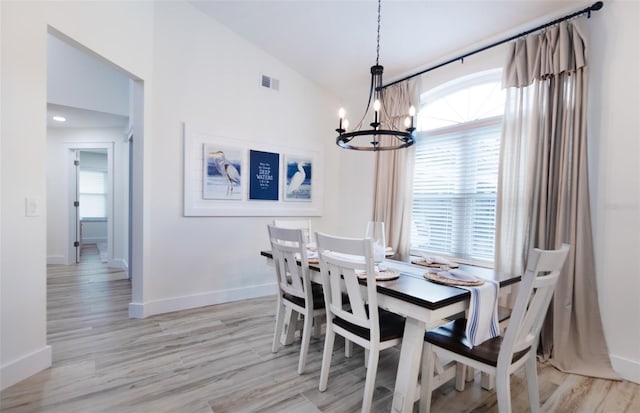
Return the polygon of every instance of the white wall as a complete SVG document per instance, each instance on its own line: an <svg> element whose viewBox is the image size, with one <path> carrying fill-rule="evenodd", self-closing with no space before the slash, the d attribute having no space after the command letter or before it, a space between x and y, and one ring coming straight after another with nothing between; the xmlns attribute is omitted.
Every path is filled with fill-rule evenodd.
<svg viewBox="0 0 640 413"><path fill-rule="evenodd" d="M183 217L183 150L182 121L218 136L302 148L306 145L322 145L328 175L333 174L335 152L330 140L333 103L313 84L276 60L241 40L233 33L190 6L177 2L162 2L156 7L154 93L156 97L153 118L155 130L153 156L151 202L154 206L150 242L153 258L150 269L154 276L143 306L134 306L133 311L142 311L145 315L178 309L264 295L275 291L275 280L272 270L259 255L259 250L268 248L266 225L273 219L269 217ZM263 88L260 83L262 73L280 79L280 91ZM335 197L336 189L327 184L324 190L326 207ZM314 228L321 229L320 219L315 219ZM324 182L332 182L333 178L325 177Z"/></svg>
<svg viewBox="0 0 640 413"><path fill-rule="evenodd" d="M125 116L129 116L129 84L127 75L81 50L52 35L47 40L48 57L47 74L47 100L51 103L109 113Z"/></svg>
<svg viewBox="0 0 640 413"><path fill-rule="evenodd" d="M1 95L2 103L0 145L2 182L0 186L1 197L2 231L0 298L0 388L4 388L46 367L51 364L51 350L46 341L46 161L47 31L49 24L144 80L152 88L153 2L5 2L0 3L2 21L1 25L2 59ZM25 217L25 201L27 197L36 199L42 206L38 217ZM152 104L151 95L145 90L147 120ZM152 134L152 125L145 120L144 132ZM143 162L146 154L140 156Z"/></svg>
<svg viewBox="0 0 640 413"><path fill-rule="evenodd" d="M308 143L324 147L325 216L313 219L315 229L335 230L336 226L326 214L341 209L337 195L340 170L333 136L333 111L338 105L310 82L183 2L2 2L2 106L11 108L2 112L2 279L0 368L3 388L51 364L51 350L46 343L46 155L46 46L48 25L127 71L139 80L133 90L134 96L143 86L144 108L135 107L144 112L144 125L134 133L141 150L134 150L135 164L145 173L135 178L134 192L144 195L135 237L142 239L142 250L134 259L132 316L140 316L266 294L274 290L273 273L258 252L268 247L265 226L272 218L182 217L183 138L182 121L196 123L217 135L304 148ZM40 198L43 208L41 217L24 218L24 197ZM265 73L280 79L280 92L260 87L260 74Z"/></svg>
<svg viewBox="0 0 640 413"><path fill-rule="evenodd" d="M605 333L614 369L625 378L640 383L640 301L637 296L640 289L640 268L633 262L640 251L640 81L640 31L638 25L640 21L640 3L629 1L607 1L602 11L593 14L589 23L590 47L590 107L589 120L592 212L594 225L595 258L598 281L599 300Z"/></svg>

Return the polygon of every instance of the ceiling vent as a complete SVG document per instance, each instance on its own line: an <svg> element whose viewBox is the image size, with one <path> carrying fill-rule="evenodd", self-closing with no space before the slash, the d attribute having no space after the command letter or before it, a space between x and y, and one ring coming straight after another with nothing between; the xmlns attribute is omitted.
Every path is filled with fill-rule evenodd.
<svg viewBox="0 0 640 413"><path fill-rule="evenodd" d="M266 88L269 88L275 90L279 90L279 79L273 78L266 75L262 75L261 85Z"/></svg>

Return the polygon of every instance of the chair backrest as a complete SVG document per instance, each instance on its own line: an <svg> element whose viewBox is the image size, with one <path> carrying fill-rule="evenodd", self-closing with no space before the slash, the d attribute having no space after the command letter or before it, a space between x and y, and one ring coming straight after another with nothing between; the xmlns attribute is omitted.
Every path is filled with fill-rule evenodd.
<svg viewBox="0 0 640 413"><path fill-rule="evenodd" d="M310 220L298 219L273 219L273 225L277 227L291 229L303 229L304 238L306 245L312 241L311 222Z"/></svg>
<svg viewBox="0 0 640 413"><path fill-rule="evenodd" d="M312 302L312 293L307 254L306 253L306 245L302 229L294 229L280 228L269 224L268 230L276 272L278 285L281 294L286 293L307 300L306 302Z"/></svg>
<svg viewBox="0 0 640 413"><path fill-rule="evenodd" d="M368 238L360 239L337 237L321 233L316 233L316 239L319 257L325 301L325 306L330 314L346 321L364 328L369 329L371 341L380 341L379 321L372 240ZM358 273L366 273L367 277L366 294L363 294L363 289L359 282ZM349 306L344 306L343 294L349 298Z"/></svg>
<svg viewBox="0 0 640 413"><path fill-rule="evenodd" d="M498 369L511 363L513 353L525 350L531 347L536 347L539 334L559 277L570 248L568 244L563 244L559 250L547 250L533 249L528 256L527 267L520 284L520 289L506 330L498 359Z"/></svg>

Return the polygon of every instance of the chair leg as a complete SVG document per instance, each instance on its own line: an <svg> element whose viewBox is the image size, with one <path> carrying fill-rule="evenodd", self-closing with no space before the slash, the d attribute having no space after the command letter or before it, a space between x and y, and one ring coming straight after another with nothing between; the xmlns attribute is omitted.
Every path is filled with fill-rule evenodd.
<svg viewBox="0 0 640 413"><path fill-rule="evenodd" d="M353 343L349 340L345 338L345 358L350 358L352 355Z"/></svg>
<svg viewBox="0 0 640 413"><path fill-rule="evenodd" d="M278 300L276 316L276 322L273 340L272 348L272 352L275 353L279 350L280 342L283 328L285 313L285 307L281 304L280 300Z"/></svg>
<svg viewBox="0 0 640 413"><path fill-rule="evenodd" d="M495 379L493 375L486 373L482 372L481 375L481 387L486 390L493 390L495 387Z"/></svg>
<svg viewBox="0 0 640 413"><path fill-rule="evenodd" d="M304 317L304 324L302 332L302 339L300 353L298 368L298 374L302 374L304 371L310 341L311 331L313 327L313 316L307 313Z"/></svg>
<svg viewBox="0 0 640 413"><path fill-rule="evenodd" d="M367 361L367 368L364 391L362 407L362 412L370 412L372 405L372 401L375 388L375 383L379 358L379 348L372 348L374 349L366 350L368 354Z"/></svg>
<svg viewBox="0 0 640 413"><path fill-rule="evenodd" d="M319 387L319 391L323 392L326 391L327 387L328 378L332 355L335 338L335 332L328 326L325 336L325 342L321 370Z"/></svg>
<svg viewBox="0 0 640 413"><path fill-rule="evenodd" d="M499 369L496 373L496 390L498 402L498 411L501 413L511 413L511 406L510 383L510 376L507 371L502 371L502 373Z"/></svg>
<svg viewBox="0 0 640 413"><path fill-rule="evenodd" d="M469 367L462 363L456 361L456 371L455 378L456 376L455 386L456 390L461 392L464 391L467 378L467 371L470 370L473 372L473 368Z"/></svg>
<svg viewBox="0 0 640 413"><path fill-rule="evenodd" d="M320 337L321 335L322 324L323 316L315 316L313 320L313 336L316 337Z"/></svg>
<svg viewBox="0 0 640 413"><path fill-rule="evenodd" d="M540 408L539 391L538 387L537 374L537 366L536 357L533 353L528 359L526 363L525 368L529 394L530 406L531 413L535 413L539 412Z"/></svg>
<svg viewBox="0 0 640 413"><path fill-rule="evenodd" d="M419 411L422 413L429 413L430 409L433 387L435 364L435 358L436 354L432 352L432 344L425 342L423 349L421 368L420 391L420 407Z"/></svg>
<svg viewBox="0 0 640 413"><path fill-rule="evenodd" d="M284 344L289 345L293 343L295 335L295 331L297 330L297 326L298 314L297 312L290 309L286 307L287 313L286 319L288 320L287 325L286 335Z"/></svg>
<svg viewBox="0 0 640 413"><path fill-rule="evenodd" d="M466 376L465 380L467 383L470 382L474 381L475 377L475 369L471 367L467 366L466 367Z"/></svg>

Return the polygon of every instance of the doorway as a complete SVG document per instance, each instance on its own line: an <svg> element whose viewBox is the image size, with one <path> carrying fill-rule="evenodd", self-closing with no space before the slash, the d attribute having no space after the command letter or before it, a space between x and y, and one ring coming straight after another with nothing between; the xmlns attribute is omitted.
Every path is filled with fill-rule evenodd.
<svg viewBox="0 0 640 413"><path fill-rule="evenodd" d="M131 280L132 293L142 281L141 266L137 269L133 267L133 254L142 251L141 225L135 225L134 214L139 215L142 210L142 194L137 195L131 189L131 185L139 186L142 181L142 162L129 160L134 145L136 153L142 154L143 132L144 82L53 28L49 28L47 82L48 111L47 132L48 169L47 182L47 263L68 265L83 260L76 252L85 244L105 247L104 258L108 267L124 269ZM101 180L106 189L105 193L86 192L76 185L76 177L83 173L81 169L90 169L85 174ZM82 156L106 159L106 168L82 168L88 164L82 161ZM82 206L95 201L104 206L104 212L81 213ZM65 123L54 123L53 116L66 119ZM133 145L129 142L134 132L138 138ZM80 162L78 172L73 162L77 158ZM80 205L74 207L76 200Z"/></svg>

